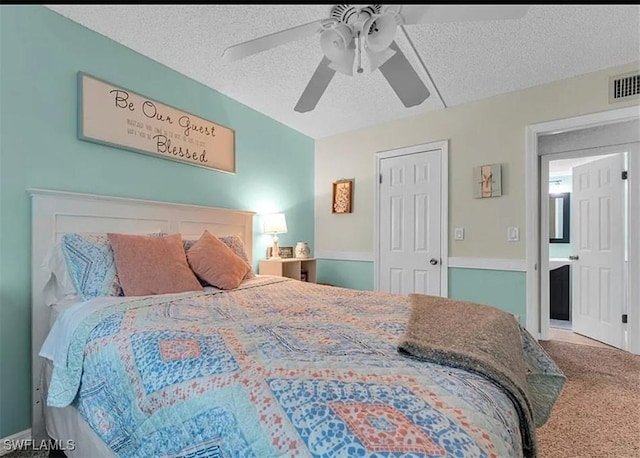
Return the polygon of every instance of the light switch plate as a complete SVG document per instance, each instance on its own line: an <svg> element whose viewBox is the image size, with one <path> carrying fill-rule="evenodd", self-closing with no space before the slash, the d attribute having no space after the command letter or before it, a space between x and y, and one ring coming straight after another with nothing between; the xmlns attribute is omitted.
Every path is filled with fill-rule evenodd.
<svg viewBox="0 0 640 458"><path fill-rule="evenodd" d="M464 240L464 228L459 227L454 229L454 239L457 240Z"/></svg>
<svg viewBox="0 0 640 458"><path fill-rule="evenodd" d="M517 227L508 227L507 236L507 240L510 241L519 241L519 228Z"/></svg>

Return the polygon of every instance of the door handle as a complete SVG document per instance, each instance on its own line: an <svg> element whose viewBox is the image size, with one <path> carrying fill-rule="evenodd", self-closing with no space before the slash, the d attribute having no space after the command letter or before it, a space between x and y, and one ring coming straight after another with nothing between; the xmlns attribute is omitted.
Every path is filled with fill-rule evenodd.
<svg viewBox="0 0 640 458"><path fill-rule="evenodd" d="M573 255L569 256L569 259L572 260L576 261L579 260L579 256L575 255Z"/></svg>
<svg viewBox="0 0 640 458"><path fill-rule="evenodd" d="M438 260L434 258L431 258L430 261L429 261L431 265L436 265L438 264Z"/></svg>

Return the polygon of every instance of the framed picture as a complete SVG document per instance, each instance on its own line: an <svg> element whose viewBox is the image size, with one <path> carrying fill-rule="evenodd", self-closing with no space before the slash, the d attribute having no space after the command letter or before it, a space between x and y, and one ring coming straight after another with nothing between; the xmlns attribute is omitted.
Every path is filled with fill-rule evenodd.
<svg viewBox="0 0 640 458"><path fill-rule="evenodd" d="M332 213L342 214L347 213L352 213L353 190L354 184L354 179L337 180L333 183L332 198Z"/></svg>
<svg viewBox="0 0 640 458"><path fill-rule="evenodd" d="M235 131L225 126L187 112L110 83L82 72L78 72L79 107L78 120L78 136L80 140L92 142L170 160L232 174L236 172L235 149Z"/></svg>
<svg viewBox="0 0 640 458"><path fill-rule="evenodd" d="M480 166L473 169L473 179L474 197L476 198L497 197L502 195L501 180L501 164L493 164Z"/></svg>
<svg viewBox="0 0 640 458"><path fill-rule="evenodd" d="M294 247L290 246L282 246L284 247L280 247L280 257L283 258L294 258Z"/></svg>

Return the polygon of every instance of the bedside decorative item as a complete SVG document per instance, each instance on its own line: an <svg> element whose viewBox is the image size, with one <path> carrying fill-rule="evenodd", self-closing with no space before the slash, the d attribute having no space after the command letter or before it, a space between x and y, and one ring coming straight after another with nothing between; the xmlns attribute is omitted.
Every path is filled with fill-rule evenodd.
<svg viewBox="0 0 640 458"><path fill-rule="evenodd" d="M354 179L346 179L342 180L339 180L333 183L332 202L332 213L336 213L340 214L345 213L352 213L352 205L353 193Z"/></svg>
<svg viewBox="0 0 640 458"><path fill-rule="evenodd" d="M496 197L502 195L501 180L501 164L495 164L491 165L485 165L473 168L474 184L474 198Z"/></svg>
<svg viewBox="0 0 640 458"><path fill-rule="evenodd" d="M307 242L297 242L295 250L295 257L298 258L309 258L310 256L310 248Z"/></svg>
<svg viewBox="0 0 640 458"><path fill-rule="evenodd" d="M284 247L280 247L280 257L283 259L289 259L294 258L294 247L288 246L282 246Z"/></svg>
<svg viewBox="0 0 640 458"><path fill-rule="evenodd" d="M284 213L276 213L274 214L263 215L263 232L266 233L273 234L273 243L271 255L268 259L280 259L280 250L278 246L278 233L287 233L287 227Z"/></svg>

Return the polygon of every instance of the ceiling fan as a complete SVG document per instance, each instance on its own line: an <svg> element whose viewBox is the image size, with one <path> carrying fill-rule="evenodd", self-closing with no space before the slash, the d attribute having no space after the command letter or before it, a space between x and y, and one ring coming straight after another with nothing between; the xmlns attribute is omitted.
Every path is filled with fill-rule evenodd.
<svg viewBox="0 0 640 458"><path fill-rule="evenodd" d="M530 5L382 5L378 4L364 5L339 4L331 7L329 17L277 32L226 48L222 56L224 61L233 61L318 33L321 51L324 55L293 110L301 113L308 112L314 109L336 72L351 75L357 59L357 72L362 73L363 50L371 72L379 70L406 108L419 105L429 97L429 91L395 41L396 29L405 25L426 23L516 19L525 15Z"/></svg>

